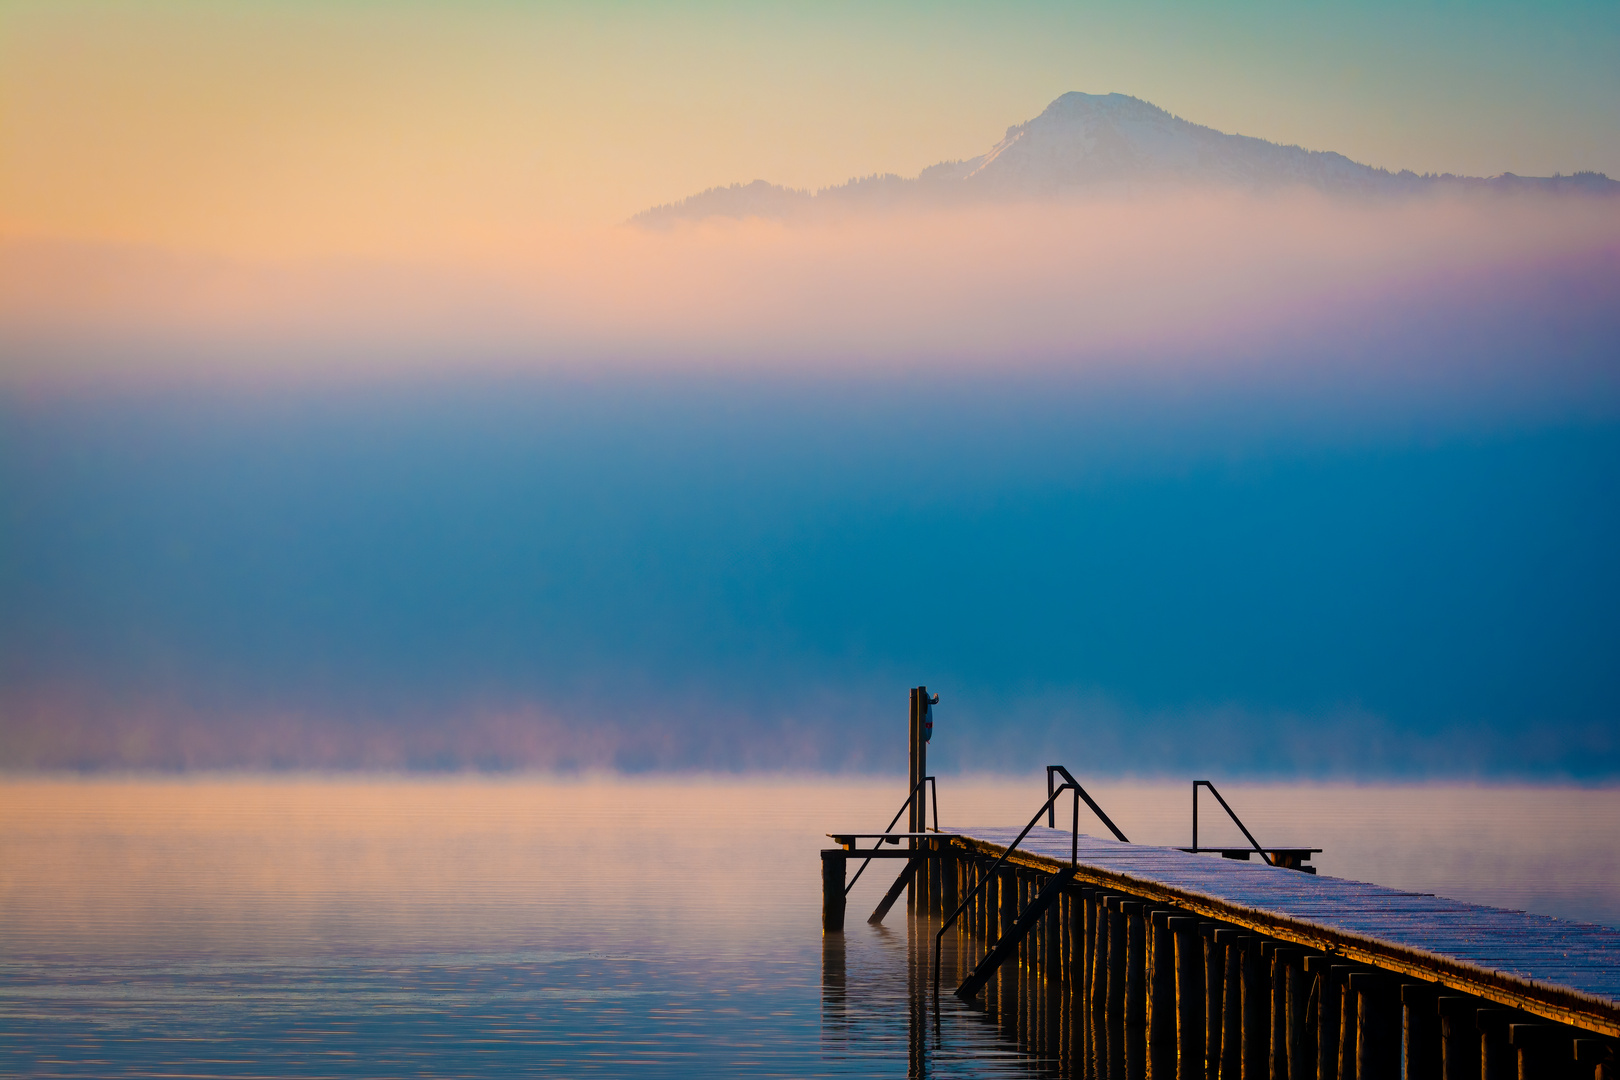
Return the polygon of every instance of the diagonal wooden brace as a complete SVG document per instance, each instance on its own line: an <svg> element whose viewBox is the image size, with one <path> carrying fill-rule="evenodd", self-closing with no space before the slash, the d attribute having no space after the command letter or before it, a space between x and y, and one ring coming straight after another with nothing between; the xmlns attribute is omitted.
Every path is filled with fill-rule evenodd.
<svg viewBox="0 0 1620 1080"><path fill-rule="evenodd" d="M1019 915L1010 930L1000 938L955 992L963 1001L971 1001L1000 966L1012 953L1075 875L1074 867L1065 867L1053 875L1042 890Z"/></svg>
<svg viewBox="0 0 1620 1080"><path fill-rule="evenodd" d="M868 920L870 924L881 924L886 915L909 883L915 871L925 863L931 853L923 852L911 857L901 871L878 906Z"/></svg>

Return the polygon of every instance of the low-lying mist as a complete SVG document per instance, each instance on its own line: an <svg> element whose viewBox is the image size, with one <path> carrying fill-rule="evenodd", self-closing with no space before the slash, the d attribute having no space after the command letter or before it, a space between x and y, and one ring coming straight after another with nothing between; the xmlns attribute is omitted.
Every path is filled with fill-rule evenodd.
<svg viewBox="0 0 1620 1080"><path fill-rule="evenodd" d="M683 370L820 373L892 370L1143 369L1165 375L1268 358L1304 368L1347 366L1415 380L1500 365L1513 350L1526 383L1608 377L1562 355L1527 358L1536 335L1557 334L1561 344L1609 332L1620 289L1620 200L1471 194L1354 201L1305 192L1275 197L1183 192L933 212L901 210L794 226L758 220L706 222L665 229L562 230L499 250L424 253L384 260L332 256L293 261L13 239L3 249L0 325L11 342L5 375L15 379L239 373L278 379L310 375L533 370ZM1442 358L1426 348L1432 335L1452 346Z"/></svg>
<svg viewBox="0 0 1620 1080"><path fill-rule="evenodd" d="M888 771L904 756L893 719L908 685L944 692L942 769L1012 768L1083 748L1088 767L1142 775L1207 767L1254 775L1615 777L1620 613L1620 212L1612 201L1475 195L1368 202L1182 194L928 214L867 215L793 227L756 221L556 234L547 243L401 259L282 262L16 240L0 254L0 769L226 768Z"/></svg>

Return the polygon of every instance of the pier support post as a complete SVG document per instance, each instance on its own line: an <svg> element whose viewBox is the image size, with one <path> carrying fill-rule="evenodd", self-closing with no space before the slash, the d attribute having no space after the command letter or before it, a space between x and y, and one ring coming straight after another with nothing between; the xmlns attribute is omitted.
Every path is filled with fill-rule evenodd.
<svg viewBox="0 0 1620 1080"><path fill-rule="evenodd" d="M1125 1077L1125 1029L1127 946L1127 918L1122 908L1125 898L1116 894L1107 898L1107 969L1105 1011L1102 1028L1106 1036L1106 1052L1109 1078Z"/></svg>
<svg viewBox="0 0 1620 1080"><path fill-rule="evenodd" d="M1517 1077L1521 1080L1567 1080L1574 1062L1573 1041L1568 1029L1560 1025L1541 1023L1516 1023L1509 1026L1509 1041L1517 1053Z"/></svg>
<svg viewBox="0 0 1620 1080"><path fill-rule="evenodd" d="M1337 1041L1339 1021L1339 989L1331 978L1331 957L1324 955L1313 955L1305 958L1305 968L1311 980L1311 991L1315 999L1315 1068L1311 1075L1317 1080L1337 1080Z"/></svg>
<svg viewBox="0 0 1620 1080"><path fill-rule="evenodd" d="M1222 929L1216 931L1216 941L1220 945L1224 960L1221 1056L1218 1080L1243 1080L1243 946L1246 936L1237 929Z"/></svg>
<svg viewBox="0 0 1620 1080"><path fill-rule="evenodd" d="M847 853L843 848L821 850L823 894L823 932L841 932L844 926Z"/></svg>
<svg viewBox="0 0 1620 1080"><path fill-rule="evenodd" d="M1402 1021L1402 1080L1441 1080L1441 1043L1440 1020L1437 1008L1438 991L1434 985L1425 983L1405 983L1401 987Z"/></svg>
<svg viewBox="0 0 1620 1080"><path fill-rule="evenodd" d="M1203 943L1198 933L1198 919L1188 916L1176 915L1166 920L1166 931L1172 940L1175 975L1174 995L1176 1019L1176 1080L1204 1080L1204 956Z"/></svg>
<svg viewBox="0 0 1620 1080"><path fill-rule="evenodd" d="M1177 1040L1176 1022L1174 937L1168 926L1172 911L1164 908L1147 910L1147 1025L1148 1073L1155 1080L1174 1078Z"/></svg>
<svg viewBox="0 0 1620 1080"><path fill-rule="evenodd" d="M996 975L998 1019L1003 1033L1008 1039L1016 1039L1018 1034L1018 1015L1020 1004L1018 996L1017 964L1015 960L999 965ZM995 939L999 941L1011 933L1017 917L1017 891L1018 883L1016 871L1005 864L998 873L997 925Z"/></svg>
<svg viewBox="0 0 1620 1080"><path fill-rule="evenodd" d="M1216 942L1218 926L1211 922L1200 923L1200 934L1204 941L1204 1013L1205 1017L1204 1068L1206 1080L1218 1080L1220 1072L1222 1037L1225 966L1224 947Z"/></svg>
<svg viewBox="0 0 1620 1080"><path fill-rule="evenodd" d="M1616 1080L1616 1057L1614 1045L1606 1040L1579 1038L1573 1042L1573 1055L1577 1064L1575 1075L1590 1076L1595 1080Z"/></svg>
<svg viewBox="0 0 1620 1080"><path fill-rule="evenodd" d="M1500 1008L1480 1008L1475 1014L1475 1022L1480 1036L1481 1080L1515 1080L1517 1073L1516 1053L1509 1042L1508 1026L1520 1017L1515 1010Z"/></svg>
<svg viewBox="0 0 1620 1080"><path fill-rule="evenodd" d="M1084 1075L1089 994L1091 914L1090 908L1093 892L1089 889L1079 889L1070 894L1068 973L1067 1008L1070 1075Z"/></svg>
<svg viewBox="0 0 1620 1080"><path fill-rule="evenodd" d="M1481 1076L1481 1040L1475 1017L1477 1006L1475 999L1469 997L1445 995L1437 998L1437 1010L1441 1025L1441 1067L1443 1080L1478 1080Z"/></svg>
<svg viewBox="0 0 1620 1080"><path fill-rule="evenodd" d="M1125 1077L1129 1080L1141 1080L1146 1074L1146 997L1146 931L1147 925L1143 903L1136 901L1125 901L1120 904L1125 921L1124 1032Z"/></svg>
<svg viewBox="0 0 1620 1080"><path fill-rule="evenodd" d="M1350 976L1358 969L1351 965L1334 965L1331 969L1331 976L1339 991L1337 1051L1337 1080L1355 1080L1355 1066L1357 1058L1358 1010L1358 998L1349 985Z"/></svg>
<svg viewBox="0 0 1620 1080"><path fill-rule="evenodd" d="M1270 989L1259 938L1245 937L1240 944L1241 968L1242 1080L1269 1080L1270 1019Z"/></svg>
<svg viewBox="0 0 1620 1080"><path fill-rule="evenodd" d="M1065 984L1062 961L1065 920L1069 896L1061 892L1044 917L1044 948L1042 958L1042 996L1045 1004L1043 1022L1043 1037L1047 1055L1054 1059L1062 1059L1063 988Z"/></svg>
<svg viewBox="0 0 1620 1080"><path fill-rule="evenodd" d="M1090 981L1090 1009L1100 1015L1106 1014L1109 993L1111 940L1110 931L1110 914L1105 893L1099 892L1093 894L1091 905L1091 941L1092 959Z"/></svg>
<svg viewBox="0 0 1620 1080"><path fill-rule="evenodd" d="M1270 959L1271 993L1269 1063L1270 1080L1290 1080L1288 1053L1288 969L1299 962L1299 950L1275 944L1269 951Z"/></svg>
<svg viewBox="0 0 1620 1080"><path fill-rule="evenodd" d="M1357 1025L1356 1080L1400 1080L1399 1035L1399 1016L1396 1006L1397 999L1390 977L1381 971L1355 972L1350 979L1350 987L1357 999Z"/></svg>
<svg viewBox="0 0 1620 1080"><path fill-rule="evenodd" d="M1149 987L1147 1011L1148 1037L1150 1043L1172 1046L1176 1043L1176 993L1174 936L1168 927L1172 912L1167 909L1156 909L1149 913L1148 977Z"/></svg>
<svg viewBox="0 0 1620 1080"><path fill-rule="evenodd" d="M1314 1043L1315 1028L1311 1021L1311 978L1306 972L1303 953L1298 962L1290 964L1287 970L1286 1048L1290 1080L1315 1080L1316 1066L1316 1055Z"/></svg>

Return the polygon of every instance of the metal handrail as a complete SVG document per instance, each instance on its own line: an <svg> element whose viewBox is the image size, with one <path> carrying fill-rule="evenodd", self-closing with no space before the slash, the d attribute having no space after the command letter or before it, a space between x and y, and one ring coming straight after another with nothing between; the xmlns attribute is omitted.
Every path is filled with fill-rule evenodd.
<svg viewBox="0 0 1620 1080"><path fill-rule="evenodd" d="M937 786L934 776L925 776L919 780L883 832L890 832L901 816L913 802L919 790L925 782L929 785L932 796L932 804L935 832L939 832ZM872 856L868 856L846 886L844 895L848 896L861 875L872 860Z"/></svg>
<svg viewBox="0 0 1620 1080"><path fill-rule="evenodd" d="M1066 769L1059 765L1048 765L1046 769L1047 773L1047 787L1049 795L1054 791L1053 780L1055 773L1061 773L1067 782L1075 787L1078 794L1109 829L1120 842L1129 843L1128 839ZM1055 807L1048 805L1048 827L1055 827Z"/></svg>
<svg viewBox="0 0 1620 1080"><path fill-rule="evenodd" d="M1192 797L1192 852L1199 852L1198 839L1198 791L1200 787L1207 787L1254 848L1261 856L1267 865L1276 866L1275 862L1261 846L1220 794L1211 781L1205 780L1194 780L1193 784Z"/></svg>

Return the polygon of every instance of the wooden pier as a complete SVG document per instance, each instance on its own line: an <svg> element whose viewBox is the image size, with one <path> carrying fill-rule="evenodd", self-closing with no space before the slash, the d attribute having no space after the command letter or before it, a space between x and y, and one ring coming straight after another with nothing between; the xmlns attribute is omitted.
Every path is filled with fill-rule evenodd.
<svg viewBox="0 0 1620 1080"><path fill-rule="evenodd" d="M1120 832L1066 770L1051 767L1047 801L1029 824L944 830L925 825L915 798L905 833L833 834L839 846L822 851L825 932L843 930L847 862L855 858L907 860L872 920L880 921L904 889L914 930L936 936L933 977L944 993L985 1005L1009 1036L1068 1075L1094 1080L1556 1080L1615 1080L1620 1034L1620 931L1299 871L1298 848L1292 865L1253 842L1260 863L1080 834L1081 798L1117 837ZM1071 810L1067 829L1039 825L1059 807ZM925 788L926 771L913 764L913 796ZM918 691L913 692L913 733L917 740Z"/></svg>

